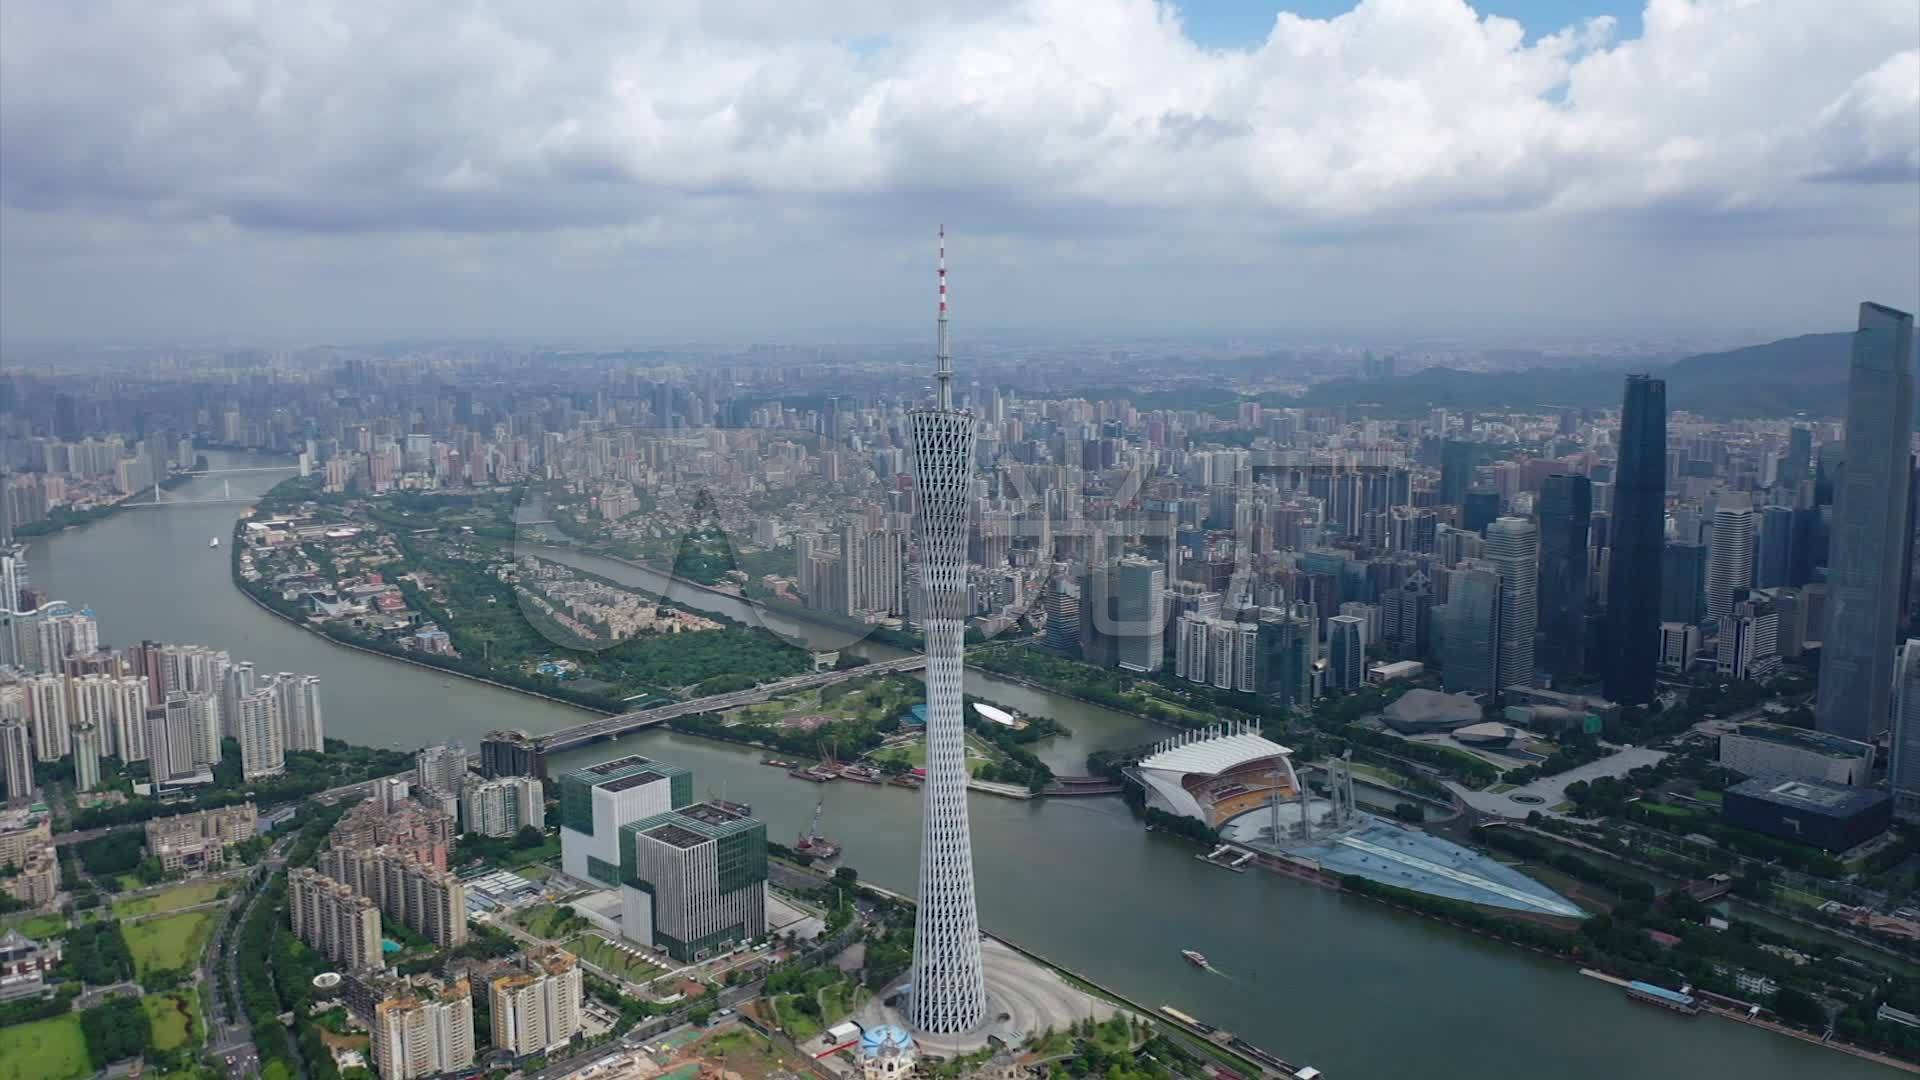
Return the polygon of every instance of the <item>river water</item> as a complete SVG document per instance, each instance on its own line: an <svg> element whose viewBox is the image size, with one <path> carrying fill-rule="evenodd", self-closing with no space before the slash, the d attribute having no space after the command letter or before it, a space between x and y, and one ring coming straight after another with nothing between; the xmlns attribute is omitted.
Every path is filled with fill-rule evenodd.
<svg viewBox="0 0 1920 1080"><path fill-rule="evenodd" d="M1579 976L1573 967L1325 890L1258 873L1236 874L1201 864L1186 844L1143 831L1116 798L1017 801L976 794L971 805L982 926L1150 1005L1170 1004L1245 1035L1286 1059L1316 1065L1334 1078L1542 1078L1596 1080L1630 1077L1849 1078L1889 1073L1857 1059L1710 1017L1686 1018L1626 1001L1616 988ZM328 734L351 742L407 747L459 737L475 748L481 732L502 726L547 731L584 718L577 710L332 645L257 608L231 584L227 543L239 506L228 504L125 511L97 524L32 542L31 580L55 598L94 607L103 637L117 646L148 639L213 644L268 671L304 671L321 676ZM693 769L697 791L751 803L777 840L798 834L821 799L825 832L845 846L843 861L877 884L911 894L917 867L917 797L904 789L796 782L754 750L656 731L555 756L557 770L634 750ZM1075 732L1041 753L1058 772L1081 772L1090 749L1147 742L1158 729L1137 719L970 672L969 690L1024 711L1054 715ZM624 565L570 553L564 557L613 578L658 587L659 581ZM230 478L235 492L264 492L280 476L244 473ZM1181 948L1196 948L1218 961L1219 973L1197 972L1178 956ZM218 495L223 477L209 477L170 493L183 498ZM278 464L277 460L213 452L214 467ZM682 591L677 597L740 619L752 613Z"/></svg>

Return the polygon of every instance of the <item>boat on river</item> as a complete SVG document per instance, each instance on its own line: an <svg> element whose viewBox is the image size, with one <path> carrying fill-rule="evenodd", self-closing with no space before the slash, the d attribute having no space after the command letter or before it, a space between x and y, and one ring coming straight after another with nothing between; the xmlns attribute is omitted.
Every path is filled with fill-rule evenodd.
<svg viewBox="0 0 1920 1080"><path fill-rule="evenodd" d="M1183 949L1180 954L1192 965L1201 969L1210 969L1210 963L1203 953L1190 949Z"/></svg>
<svg viewBox="0 0 1920 1080"><path fill-rule="evenodd" d="M209 545L209 549L215 549L219 547L219 538L216 536L210 538Z"/></svg>

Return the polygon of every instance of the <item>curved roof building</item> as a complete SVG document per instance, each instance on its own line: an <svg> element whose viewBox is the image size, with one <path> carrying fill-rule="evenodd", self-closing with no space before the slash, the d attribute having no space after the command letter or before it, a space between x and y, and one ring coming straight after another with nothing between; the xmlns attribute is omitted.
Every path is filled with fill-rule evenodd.
<svg viewBox="0 0 1920 1080"><path fill-rule="evenodd" d="M1296 799L1303 790L1290 762L1290 749L1267 739L1251 727L1232 726L1186 734L1166 742L1136 767L1136 774L1146 789L1148 806L1177 815L1195 818L1214 828L1239 815L1281 801Z"/></svg>

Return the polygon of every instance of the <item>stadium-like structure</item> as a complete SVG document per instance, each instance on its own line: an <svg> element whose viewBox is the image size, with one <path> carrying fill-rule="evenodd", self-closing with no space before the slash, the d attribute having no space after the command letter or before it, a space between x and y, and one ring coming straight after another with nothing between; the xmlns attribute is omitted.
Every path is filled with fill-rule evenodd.
<svg viewBox="0 0 1920 1080"><path fill-rule="evenodd" d="M1315 796L1297 775L1288 748L1265 738L1255 725L1229 724L1186 733L1161 742L1129 772L1144 790L1147 807L1202 822L1217 832L1225 849L1277 856L1332 877L1356 876L1391 886L1495 908L1573 919L1583 917L1583 910L1556 891L1479 852L1418 829L1404 827L1363 811L1356 800L1354 770L1343 758L1318 766L1326 776L1326 797Z"/></svg>
<svg viewBox="0 0 1920 1080"><path fill-rule="evenodd" d="M1195 818L1216 829L1249 812L1281 802L1298 801L1303 789L1290 761L1291 750L1265 738L1255 726L1235 724L1180 734L1159 744L1136 768L1136 774L1146 791L1148 806L1174 815Z"/></svg>

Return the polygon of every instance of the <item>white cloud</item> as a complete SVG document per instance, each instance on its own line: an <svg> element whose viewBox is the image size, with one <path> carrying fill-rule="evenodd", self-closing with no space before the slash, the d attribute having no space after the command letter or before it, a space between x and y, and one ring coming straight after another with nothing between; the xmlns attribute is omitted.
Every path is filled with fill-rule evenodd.
<svg viewBox="0 0 1920 1080"><path fill-rule="evenodd" d="M1613 43L1608 19L1527 41L1518 22L1478 15L1458 0L1370 0L1330 21L1280 15L1267 41L1252 50L1204 50L1185 36L1175 9L1145 0L1033 0L954 17L916 5L461 5L383 0L271 4L123 4L110 13L50 0L13 0L0 18L0 182L15 205L93 204L137 215L222 216L273 226L491 228L623 219L661 195L740 191L826 195L954 189L1017 205L1239 209L1332 220L1456 209L1639 206L1677 198L1729 205L1790 200L1800 178L1910 162L1920 155L1920 94L1915 75L1920 9L1902 0L1849 3L1844 18L1827 3L1654 0L1641 38Z"/></svg>
<svg viewBox="0 0 1920 1080"><path fill-rule="evenodd" d="M259 256L241 236L504 234L551 237L547 252L566 266L612 254L786 242L804 247L954 212L1020 257L1126 263L1176 256L1238 263L1275 240L1311 246L1352 232L1540 224L1560 237L1586 215L1626 215L1663 232L1732 215L1766 214L1789 230L1915 219L1910 192L1920 166L1920 9L1910 0L1652 0L1639 38L1622 39L1610 18L1557 29L1479 15L1460 0L1367 0L1337 19L1279 16L1265 40L1248 49L1203 49L1184 33L1177 8L1150 0L1004 0L960 6L859 0L587 0L565 3L417 0L180 0L176 3L9 0L0 7L0 206L9 222L0 250L16 267L61 257L101 259L117 238L188 228Z"/></svg>

